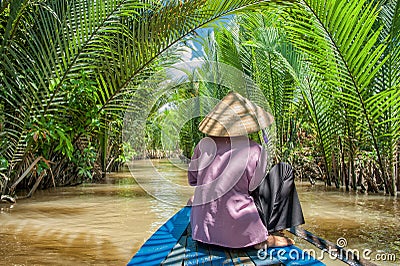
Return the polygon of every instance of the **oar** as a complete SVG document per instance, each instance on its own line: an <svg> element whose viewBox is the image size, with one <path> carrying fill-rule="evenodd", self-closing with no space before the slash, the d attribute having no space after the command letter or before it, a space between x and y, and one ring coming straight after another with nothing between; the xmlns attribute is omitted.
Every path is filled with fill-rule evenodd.
<svg viewBox="0 0 400 266"><path fill-rule="evenodd" d="M323 239L300 227L291 227L288 231L297 236L307 241L315 246L320 249L326 252L331 256L340 260L350 265L357 266L375 266L377 265L362 258L355 254L351 251L345 249L345 248L331 242Z"/></svg>

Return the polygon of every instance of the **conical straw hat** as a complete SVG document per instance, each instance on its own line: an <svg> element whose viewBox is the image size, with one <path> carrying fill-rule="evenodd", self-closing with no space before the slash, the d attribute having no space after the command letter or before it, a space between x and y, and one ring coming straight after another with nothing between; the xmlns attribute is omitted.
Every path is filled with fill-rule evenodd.
<svg viewBox="0 0 400 266"><path fill-rule="evenodd" d="M272 115L264 110L262 108L235 92L231 92L227 94L201 122L199 126L199 130L207 135L224 137L231 136L241 136L256 132L272 124L274 120Z"/></svg>

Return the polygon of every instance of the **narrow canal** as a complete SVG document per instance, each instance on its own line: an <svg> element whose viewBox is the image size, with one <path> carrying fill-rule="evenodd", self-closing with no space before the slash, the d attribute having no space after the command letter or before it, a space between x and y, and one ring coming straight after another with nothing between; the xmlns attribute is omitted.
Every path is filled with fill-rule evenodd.
<svg viewBox="0 0 400 266"><path fill-rule="evenodd" d="M167 160L154 160L152 161L138 161L123 172L110 174L104 184L89 184L76 187L60 188L36 192L32 198L20 201L10 209L4 204L0 215L0 265L125 265L142 244L155 230L184 205L193 190L186 185L185 165L176 162L172 164ZM296 182L306 221L305 228L317 235L333 242L346 240L347 248L362 252L370 250L366 255L377 265L400 265L400 201L396 198L377 195L367 195L341 191L321 185L312 186L307 182ZM303 248L307 246L298 241L299 246Z"/></svg>

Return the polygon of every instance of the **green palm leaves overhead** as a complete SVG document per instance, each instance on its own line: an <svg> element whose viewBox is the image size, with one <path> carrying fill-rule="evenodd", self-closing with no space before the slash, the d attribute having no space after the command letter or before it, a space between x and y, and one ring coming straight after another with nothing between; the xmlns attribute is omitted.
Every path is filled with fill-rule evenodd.
<svg viewBox="0 0 400 266"><path fill-rule="evenodd" d="M380 129L384 125L385 110L376 107L384 101L395 111L396 101L388 103L385 95L388 91L382 90L377 85L379 73L384 71L389 59L387 53L389 38L381 38L383 29L382 22L379 18L379 7L372 1L300 1L301 8L290 14L292 24L289 25L291 41L300 49L305 52L312 68L311 73L328 85L323 91L332 96L329 100L337 108L338 116L328 116L319 122L323 123L332 123L329 119L336 118L338 135L345 136L350 156L353 160L358 152L364 150L373 152L381 173L387 193L394 193L393 183L390 179L382 153L384 149L383 135L388 134ZM385 83L390 86L389 90L394 89L393 84ZM299 17L305 18L302 22ZM396 17L391 20L395 23Z"/></svg>
<svg viewBox="0 0 400 266"><path fill-rule="evenodd" d="M299 123L298 112L306 105L311 122L318 136L317 149L323 158L324 170L328 181L339 160L355 182L355 163L361 155L371 158L385 190L394 195L399 165L398 161L400 129L399 113L400 79L400 1L388 0L379 2L367 0L357 1L337 0L247 1L146 1L142 0L84 1L32 1L1 1L0 8L0 158L0 182L2 193L7 193L16 180L30 187L37 182L47 185L72 183L70 176L85 174L99 157L102 171L107 170L107 157L114 153L120 141L121 117L131 96L148 77L177 60L177 44L211 21L235 12L243 14L223 30L218 26L215 31L215 41L210 39L204 49L209 59L233 66L252 78L267 99L277 122L271 133L271 142L277 143L275 152L277 161L287 158ZM197 90L209 96L220 98L226 88L216 85L203 86ZM285 6L271 5L271 2L282 2ZM51 174L62 177L54 182Z"/></svg>
<svg viewBox="0 0 400 266"><path fill-rule="evenodd" d="M317 137L317 149L323 160L323 170L329 185L332 180L338 185L341 181L356 187L362 174L359 166L356 174L356 165L372 159L373 165L369 174L364 173L365 179L370 180L372 175L376 176L376 185L382 185L387 193L394 194L399 165L397 161L399 146L399 53L399 1L385 1L378 5L374 1L318 0L296 1L283 8L261 10L259 14L248 14L240 16L227 30L218 28L215 33L217 46L219 50L218 60L236 67L252 77L263 91L266 98L276 119L276 153L279 159L287 158L286 152L290 152L285 145L290 145L291 137L302 118L295 115L305 102Z"/></svg>
<svg viewBox="0 0 400 266"><path fill-rule="evenodd" d="M127 95L157 67L170 62L163 57L178 41L198 28L215 19L235 11L248 9L270 1L149 1L127 0L99 1L31 1L1 1L2 30L4 34L0 42L0 83L2 119L2 157L8 161L8 166L5 174L11 182L34 162L36 157L42 155L48 161L42 165L49 176L51 163L56 163L59 170L64 158L76 159L76 145L82 141L85 145L106 137L108 125L119 116L125 107ZM6 192L9 186L8 182L2 179L2 193ZM82 91L86 95L84 101L75 97ZM84 116L81 121L73 119Z"/></svg>
<svg viewBox="0 0 400 266"><path fill-rule="evenodd" d="M246 93L258 104L272 113L275 118L274 126L268 130L269 140L268 147L271 157L271 163L284 159L283 150L288 136L283 133L290 123L290 118L282 114L289 113L295 96L295 86L293 81L296 79L295 69L296 65L299 66L298 54L293 53L293 48L290 43L284 41L284 34L281 29L276 28L271 24L278 15L270 15L274 18L268 17L266 14L254 13L242 15L234 20L224 29L217 28L214 33L217 52L216 61L232 66L241 71L250 78L258 88L255 90L250 87ZM263 93L263 98L258 95L253 95L259 90ZM279 9L270 7L272 14ZM206 59L211 58L207 54Z"/></svg>

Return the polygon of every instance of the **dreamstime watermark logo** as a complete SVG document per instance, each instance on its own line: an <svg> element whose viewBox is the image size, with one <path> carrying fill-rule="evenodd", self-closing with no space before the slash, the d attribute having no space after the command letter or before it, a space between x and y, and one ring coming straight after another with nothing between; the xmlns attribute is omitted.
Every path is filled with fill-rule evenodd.
<svg viewBox="0 0 400 266"><path fill-rule="evenodd" d="M395 253L390 253L382 251L374 251L370 249L345 249L347 246L347 239L343 237L339 237L336 242L336 247L330 246L323 250L319 250L319 252L313 249L285 249L279 248L259 249L257 253L257 257L262 260L265 260L271 258L276 258L281 261L294 260L310 260L315 259L322 260L326 258L333 260L341 259L346 261L355 260L360 260L376 262L396 262L398 259Z"/></svg>
<svg viewBox="0 0 400 266"><path fill-rule="evenodd" d="M343 237L341 237L337 239L336 243L339 248L345 248L347 245L347 239Z"/></svg>
<svg viewBox="0 0 400 266"><path fill-rule="evenodd" d="M267 100L258 86L247 76L241 71L231 66L221 63L200 61L198 62L180 63L153 75L137 89L131 100L124 117L123 141L138 153L138 157L142 156L141 165L147 165L147 174L143 175L137 172L134 163L128 165L132 174L138 183L147 193L164 202L175 205L180 205L184 204L182 195L189 197L193 194L193 188L188 185L172 181L166 174L159 170L147 156L147 151L149 136L149 128L156 123L159 130L159 139L163 150L176 155L169 159L171 164L186 171L200 171L206 168L212 162L216 155L216 146L211 137L203 139L202 144L207 148L207 152L200 152L200 157L189 165L189 170L181 161L189 161L191 158L182 158L180 151L181 132L188 121L198 117L203 117L207 114L221 101L217 98L211 97L216 92L196 94L206 83L215 88L225 88L225 91L235 91L264 109L268 111L269 107ZM249 141L246 149L242 149L240 156L232 152L225 169L213 182L197 187L194 205L203 204L215 200L231 189L240 178L244 172L251 156ZM235 111L227 105L224 113L240 122L240 118L235 116ZM267 131L270 148L274 142L274 127ZM231 138L231 147L233 151L237 150L239 144L242 148L243 143ZM192 95L192 97L175 97L179 95ZM225 126L223 118L217 122ZM245 128L245 125L239 123L235 126Z"/></svg>

